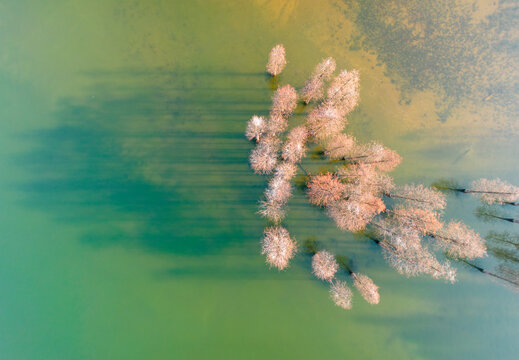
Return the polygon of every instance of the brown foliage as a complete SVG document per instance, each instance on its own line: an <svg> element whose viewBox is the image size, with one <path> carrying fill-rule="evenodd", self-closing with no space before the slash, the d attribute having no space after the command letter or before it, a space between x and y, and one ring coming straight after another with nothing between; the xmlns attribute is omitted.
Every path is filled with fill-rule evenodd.
<svg viewBox="0 0 519 360"><path fill-rule="evenodd" d="M307 192L310 202L315 205L322 206L326 206L338 201L342 198L346 187L340 181L337 176L330 173L322 175L312 176L307 184Z"/></svg>

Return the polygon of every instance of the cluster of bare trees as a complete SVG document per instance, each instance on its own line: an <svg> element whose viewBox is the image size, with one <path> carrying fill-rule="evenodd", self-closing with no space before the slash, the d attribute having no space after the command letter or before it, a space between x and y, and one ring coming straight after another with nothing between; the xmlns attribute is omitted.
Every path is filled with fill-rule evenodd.
<svg viewBox="0 0 519 360"><path fill-rule="evenodd" d="M394 151L377 142L361 143L353 136L344 132L348 114L355 109L359 100L359 72L342 70L334 77L336 65L334 58L327 58L318 64L299 94L291 85L281 86L274 91L269 117L253 116L247 125L246 136L257 144L250 154L250 166L257 173L271 176L258 212L271 223L266 229L262 243L262 250L268 264L283 271L297 252L297 242L281 224L286 212L286 205L293 192L293 181L300 169L306 180L306 193L310 204L323 208L340 230L369 233L380 247L388 263L400 273L409 276L424 274L454 282L456 271L448 259L459 259L466 261L485 256L487 251L484 240L474 231L460 221L454 220L445 224L441 217L447 202L444 193L434 188L414 184L396 186L389 174L401 161L401 157ZM339 306L346 309L351 308L352 292L345 281L337 278L340 267L334 254L325 249L313 253L312 266L313 274L319 279L330 283L331 299ZM481 179L473 183L469 189L455 190L479 195L483 201L518 205L519 189L500 180ZM368 276L345 269L355 287L368 303L377 304L380 299L378 288ZM309 148L321 147L329 166L326 172L311 173L300 164ZM286 64L284 46L278 45L271 50L266 70L273 76L278 76ZM304 123L290 126L289 120L297 106L298 99L310 106ZM441 259L437 256L442 253L448 255Z"/></svg>

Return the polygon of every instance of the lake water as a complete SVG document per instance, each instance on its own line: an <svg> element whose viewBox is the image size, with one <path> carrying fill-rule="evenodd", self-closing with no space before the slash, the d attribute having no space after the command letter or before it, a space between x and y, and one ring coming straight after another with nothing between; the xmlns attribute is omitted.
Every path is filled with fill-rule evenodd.
<svg viewBox="0 0 519 360"><path fill-rule="evenodd" d="M385 264L379 248L365 238L339 231L321 211L306 205L302 192L291 198L286 226L300 242L314 238L336 253L345 255L380 286L381 304L370 307L356 292L352 311L343 311L330 302L327 286L310 275L310 256L300 253L287 271L279 273L264 264L259 241L266 222L255 213L267 179L251 173L246 159L252 146L242 134L251 114L267 114L273 85L263 70L271 46L284 43L289 63L278 81L301 87L314 65L323 57L334 56L340 68L359 69L361 76L361 104L350 117L349 131L362 140L376 139L399 152L405 160L393 173L396 183L429 183L448 176L464 184L480 177L499 177L519 185L518 60L519 8L514 1L384 1L238 0L230 1L0 0L0 320L0 359L515 359L518 352L519 294L475 270L457 264L459 281L453 285L423 277L406 279ZM519 225L504 222L484 223L475 216L478 199L449 195L445 218L460 218L483 235L492 231L519 233ZM476 263L494 270L501 260L492 255ZM498 209L510 216L519 217L517 208Z"/></svg>

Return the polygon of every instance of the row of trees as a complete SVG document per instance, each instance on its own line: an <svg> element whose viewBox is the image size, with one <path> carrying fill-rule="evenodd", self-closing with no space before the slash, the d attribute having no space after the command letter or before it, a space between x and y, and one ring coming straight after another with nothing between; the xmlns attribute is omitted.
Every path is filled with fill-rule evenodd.
<svg viewBox="0 0 519 360"><path fill-rule="evenodd" d="M334 77L336 63L332 57L319 62L299 94L291 85L281 86L274 92L269 117L253 116L247 125L246 137L257 144L250 154L250 164L255 173L271 176L258 212L270 221L262 241L262 250L268 264L280 270L286 269L297 250L297 242L281 224L286 212L286 205L293 192L293 180L300 170L306 179L306 194L311 204L322 208L341 230L371 233L388 263L400 273L409 276L424 274L451 282L455 282L456 272L449 259L460 259L470 264L470 260L485 256L487 251L484 240L461 221L455 220L445 223L440 219L446 204L445 194L438 189L414 184L396 186L389 174L401 161L399 154L377 142L361 143L353 136L344 132L348 114L357 106L359 99L359 72L342 70ZM334 303L347 310L351 307L352 292L346 282L337 278L340 266L335 255L326 249L313 253L312 266L313 274L319 279L330 283L330 293ZM479 195L484 202L518 205L519 188L499 180L479 179L466 189L450 187L454 190ZM354 285L368 303L377 304L380 299L377 287L369 276L346 269ZM328 162L327 172L311 173L300 164L310 148L317 146L321 147ZM273 76L278 76L286 64L284 46L278 45L271 50L266 70ZM311 106L303 124L290 127L289 121L299 101ZM443 259L438 259L438 252L447 254Z"/></svg>

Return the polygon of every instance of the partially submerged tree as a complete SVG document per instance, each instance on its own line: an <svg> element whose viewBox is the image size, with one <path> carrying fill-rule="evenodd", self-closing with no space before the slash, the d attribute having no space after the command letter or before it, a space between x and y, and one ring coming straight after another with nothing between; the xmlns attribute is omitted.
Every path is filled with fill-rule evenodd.
<svg viewBox="0 0 519 360"><path fill-rule="evenodd" d="M421 208L425 210L441 210L445 208L446 204L445 195L439 191L425 186L421 184L417 185L409 184L397 187L394 191L391 191L384 194L387 196L393 198L402 199L406 202L413 205L413 206Z"/></svg>
<svg viewBox="0 0 519 360"><path fill-rule="evenodd" d="M282 44L278 44L271 50L266 68L266 71L273 76L276 76L280 74L286 65L287 63L285 56L285 49Z"/></svg>
<svg viewBox="0 0 519 360"><path fill-rule="evenodd" d="M519 187L510 184L498 178L490 180L482 178L471 183L470 188L465 190L464 192L478 195L482 201L488 204L508 204L519 205Z"/></svg>
<svg viewBox="0 0 519 360"><path fill-rule="evenodd" d="M320 99L323 95L323 90L325 81L329 79L335 70L336 66L335 60L332 57L325 59L318 64L314 70L309 80L305 84L301 92L303 101L307 104L311 101Z"/></svg>
<svg viewBox="0 0 519 360"><path fill-rule="evenodd" d="M319 206L327 206L340 200L346 190L346 186L340 181L338 177L328 172L327 174L312 176L307 184L309 201L313 204Z"/></svg>
<svg viewBox="0 0 519 360"><path fill-rule="evenodd" d="M461 222L459 221L451 221L448 225L431 235L437 242L438 246L446 251L448 255L457 258L473 259L482 257L486 255L486 248L484 240L480 236L480 235Z"/></svg>
<svg viewBox="0 0 519 360"><path fill-rule="evenodd" d="M285 228L278 226L273 227L268 227L265 229L264 236L262 243L262 254L266 255L266 260L269 265L275 267L279 270L285 269L288 265L290 260L295 254L297 247L296 243L290 236L288 232Z"/></svg>
<svg viewBox="0 0 519 360"><path fill-rule="evenodd" d="M318 278L322 280L331 281L335 276L335 274L339 268L339 265L336 260L334 255L325 250L322 250L313 255L312 262L312 267L314 275Z"/></svg>
<svg viewBox="0 0 519 360"><path fill-rule="evenodd" d="M252 151L249 159L251 167L255 173L264 174L270 174L275 168L278 162L278 153L281 142L277 138L273 137L268 137L263 139L258 144Z"/></svg>
<svg viewBox="0 0 519 360"><path fill-rule="evenodd" d="M352 305L352 300L353 294L350 288L348 287L346 282L342 281L336 281L331 284L330 290L330 294L333 301L336 305L344 309L351 309Z"/></svg>
<svg viewBox="0 0 519 360"><path fill-rule="evenodd" d="M511 184L498 178L492 179L481 178L472 182L468 188L461 187L459 184L451 180L442 179L436 182L433 186L440 190L447 190L471 194L478 196L483 203L490 204L495 204L519 206L519 187Z"/></svg>
<svg viewBox="0 0 519 360"><path fill-rule="evenodd" d="M351 112L357 105L359 100L359 72L356 70L349 71L343 70L333 79L327 92L327 96L325 102L328 106L334 107L341 112L344 116Z"/></svg>
<svg viewBox="0 0 519 360"><path fill-rule="evenodd" d="M362 296L368 303L373 304L378 304L380 300L380 296L378 292L379 287L375 285L373 281L368 276L361 274L353 273L352 276L354 281L354 285Z"/></svg>

